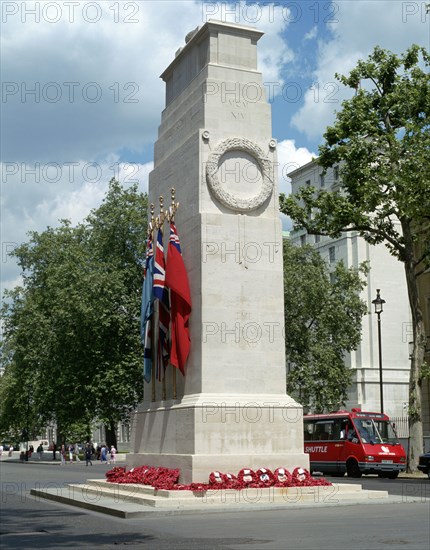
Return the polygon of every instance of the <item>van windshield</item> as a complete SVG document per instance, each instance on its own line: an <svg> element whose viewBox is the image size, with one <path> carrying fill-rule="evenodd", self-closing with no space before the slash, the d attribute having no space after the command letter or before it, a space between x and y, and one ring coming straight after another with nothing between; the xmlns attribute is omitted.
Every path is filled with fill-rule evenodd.
<svg viewBox="0 0 430 550"><path fill-rule="evenodd" d="M374 419L369 418L367 419L354 419L354 423L357 429L363 443L380 444L386 443L391 444L399 444L396 435L390 422L386 420Z"/></svg>

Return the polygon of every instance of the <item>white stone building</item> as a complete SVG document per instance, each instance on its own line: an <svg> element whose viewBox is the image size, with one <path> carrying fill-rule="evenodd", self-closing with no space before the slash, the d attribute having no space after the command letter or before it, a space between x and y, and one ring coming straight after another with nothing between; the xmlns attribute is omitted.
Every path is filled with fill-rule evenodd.
<svg viewBox="0 0 430 550"><path fill-rule="evenodd" d="M377 319L372 302L376 297L376 289L380 289L381 298L385 300L384 308L381 314L381 328L384 412L391 417L402 417L407 415L408 389L410 364L408 343L412 338L412 331L404 268L402 263L392 256L384 244L370 245L355 232L345 233L338 239L306 234L306 231L292 231L290 237L293 243L300 246L306 243L314 246L331 266L342 259L347 267L357 267L364 261L369 262L370 271L367 277L367 285L361 295L368 305L368 314L362 318L362 340L357 350L347 355L346 362L353 370L353 384L349 391L348 407L360 406L363 410L380 411L380 381ZM296 194L300 187L307 185L334 191L340 189L339 168L335 167L323 175L323 169L313 161L289 174L292 181L292 193Z"/></svg>

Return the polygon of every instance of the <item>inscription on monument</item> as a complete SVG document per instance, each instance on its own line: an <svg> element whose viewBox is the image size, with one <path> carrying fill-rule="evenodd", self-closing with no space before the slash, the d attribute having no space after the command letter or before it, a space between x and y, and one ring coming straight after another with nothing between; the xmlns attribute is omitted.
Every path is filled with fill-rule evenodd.
<svg viewBox="0 0 430 550"><path fill-rule="evenodd" d="M232 117L237 120L243 120L245 119L247 115L246 111L248 107L248 103L244 100L240 101L236 101L229 98L229 102L233 109L231 112Z"/></svg>

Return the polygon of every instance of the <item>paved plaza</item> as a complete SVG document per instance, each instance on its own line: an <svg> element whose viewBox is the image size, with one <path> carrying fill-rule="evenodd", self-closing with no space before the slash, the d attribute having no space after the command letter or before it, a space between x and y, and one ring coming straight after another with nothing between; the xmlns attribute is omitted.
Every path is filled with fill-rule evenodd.
<svg viewBox="0 0 430 550"><path fill-rule="evenodd" d="M29 492L33 488L53 487L64 488L70 483L83 483L87 478L89 469L82 462L62 467L52 462L20 464L17 460L3 460L0 466L0 475L2 495L0 542L1 548L90 548L116 549L125 546L135 546L152 550L173 549L279 550L344 549L428 549L430 542L430 482L424 477L383 480L370 476L359 481L364 487L389 491L390 503L309 508L296 507L285 510L255 511L251 505L239 512L219 512L213 515L202 510L199 514L179 515L175 516L159 513L150 518L136 519L120 519L32 497ZM102 479L109 466L95 462L90 476ZM352 482L345 477L340 483Z"/></svg>

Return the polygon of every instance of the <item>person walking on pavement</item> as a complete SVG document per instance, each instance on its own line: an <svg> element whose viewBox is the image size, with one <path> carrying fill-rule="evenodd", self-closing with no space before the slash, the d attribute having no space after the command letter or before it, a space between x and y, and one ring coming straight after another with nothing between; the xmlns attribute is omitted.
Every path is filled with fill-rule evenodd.
<svg viewBox="0 0 430 550"><path fill-rule="evenodd" d="M106 445L103 444L101 450L100 459L102 464L105 463L107 464L107 449Z"/></svg>
<svg viewBox="0 0 430 550"><path fill-rule="evenodd" d="M92 448L90 444L88 443L87 442L85 449L85 453L86 465L87 467L89 463L92 467Z"/></svg>
<svg viewBox="0 0 430 550"><path fill-rule="evenodd" d="M38 455L39 460L43 459L42 458L43 452L43 447L41 443L40 442L39 446L38 446L36 451Z"/></svg>
<svg viewBox="0 0 430 550"><path fill-rule="evenodd" d="M65 446L66 445L62 444L60 450L60 455L61 465L65 465L66 461L66 451Z"/></svg>
<svg viewBox="0 0 430 550"><path fill-rule="evenodd" d="M110 452L110 460L112 464L115 464L116 460L116 452L117 452L115 447L113 446L115 445L111 445Z"/></svg>

